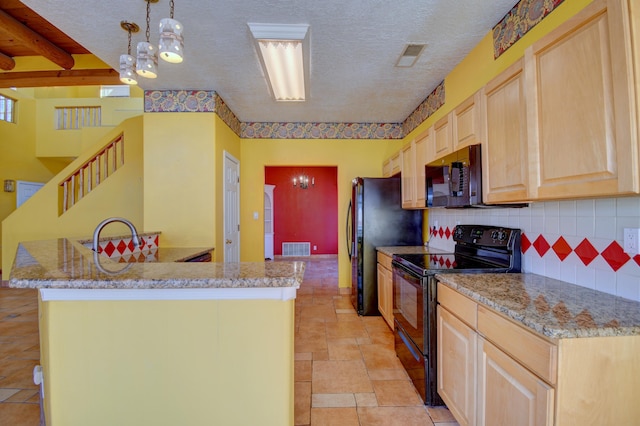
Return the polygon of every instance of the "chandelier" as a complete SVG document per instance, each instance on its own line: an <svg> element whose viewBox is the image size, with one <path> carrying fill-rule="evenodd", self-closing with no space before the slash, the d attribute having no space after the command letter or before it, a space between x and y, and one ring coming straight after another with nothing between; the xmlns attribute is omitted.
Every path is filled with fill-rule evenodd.
<svg viewBox="0 0 640 426"><path fill-rule="evenodd" d="M301 189L308 189L310 183L312 187L315 186L315 179L313 176L309 181L309 177L305 174L302 174L298 176L293 178L293 185L294 187L298 187Z"/></svg>
<svg viewBox="0 0 640 426"><path fill-rule="evenodd" d="M181 63L184 58L183 26L180 22L174 19L174 0L170 0L170 17L161 19L159 25L159 42L158 47L150 42L150 3L156 3L160 0L144 0L146 4L146 40L138 43L136 49L136 59L131 54L131 34L139 31L138 24L121 20L120 26L128 33L128 54L120 56L120 79L123 83L134 85L138 83L136 75L147 78L158 78L158 57L169 63Z"/></svg>

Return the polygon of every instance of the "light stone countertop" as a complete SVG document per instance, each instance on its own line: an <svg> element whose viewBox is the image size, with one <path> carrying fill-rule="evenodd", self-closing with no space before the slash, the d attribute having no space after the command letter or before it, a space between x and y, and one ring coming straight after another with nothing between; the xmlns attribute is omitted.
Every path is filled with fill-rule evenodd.
<svg viewBox="0 0 640 426"><path fill-rule="evenodd" d="M450 251L443 250L435 248L422 245L423 246L386 246L376 247L376 250L389 256L393 256L395 254L439 254L450 253Z"/></svg>
<svg viewBox="0 0 640 426"><path fill-rule="evenodd" d="M201 262L184 263L178 261L214 250L211 248L157 248L157 262L123 263L96 254L90 249L81 244L82 239L59 238L61 239L23 242L19 245L9 281L9 287L18 288L63 289L188 289L233 288L265 288L286 287L299 288L303 278L305 266L304 262L251 262L229 263Z"/></svg>
<svg viewBox="0 0 640 426"><path fill-rule="evenodd" d="M536 332L553 339L584 337L633 335L640 335L640 302L634 301L554 279L534 274L452 274L436 274L438 281L481 304L493 309L522 324Z"/></svg>

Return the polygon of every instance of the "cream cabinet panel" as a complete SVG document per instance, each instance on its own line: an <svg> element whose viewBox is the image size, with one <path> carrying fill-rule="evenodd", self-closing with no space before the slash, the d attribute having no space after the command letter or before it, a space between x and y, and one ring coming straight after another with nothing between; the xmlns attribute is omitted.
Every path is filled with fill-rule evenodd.
<svg viewBox="0 0 640 426"><path fill-rule="evenodd" d="M478 426L504 425L515 426L532 426L553 425L554 389L512 359L483 338L478 338L479 351L478 370Z"/></svg>
<svg viewBox="0 0 640 426"><path fill-rule="evenodd" d="M400 156L400 152L397 152L388 159L383 163L383 177L390 177L395 175L401 172L401 167L400 165L401 161Z"/></svg>
<svg viewBox="0 0 640 426"><path fill-rule="evenodd" d="M452 152L453 152L453 135L451 121L451 114L448 115L436 121L432 128L433 134L434 157L438 159Z"/></svg>
<svg viewBox="0 0 640 426"><path fill-rule="evenodd" d="M602 196L635 193L639 191L638 165L639 160L634 98L633 55L638 55L637 47L632 43L628 2L617 0L596 0L574 17L528 48L525 53L529 122L529 137L531 173L530 190L533 198L538 199Z"/></svg>
<svg viewBox="0 0 640 426"><path fill-rule="evenodd" d="M415 191L416 196L414 204L416 208L426 208L426 175L427 151L431 140L430 136L431 136L430 130L426 130L426 131L417 136L414 142L415 148L415 171L414 175L416 180L415 185L416 190Z"/></svg>
<svg viewBox="0 0 640 426"><path fill-rule="evenodd" d="M490 203L526 201L528 197L528 182L529 176L528 169L527 120L524 88L523 61L519 60L493 79L484 87L483 102L486 113L486 135L482 153L483 171L483 200Z"/></svg>
<svg viewBox="0 0 640 426"><path fill-rule="evenodd" d="M391 171L392 169L391 159L387 159L387 160L383 162L383 169L382 171L383 177L391 177L392 175Z"/></svg>
<svg viewBox="0 0 640 426"><path fill-rule="evenodd" d="M402 208L411 209L415 207L416 194L415 181L416 183L415 170L416 170L415 163L415 143L410 143L402 148L400 153L401 155L401 182L402 204Z"/></svg>
<svg viewBox="0 0 640 426"><path fill-rule="evenodd" d="M441 306L437 307L437 360L438 370L437 389L438 393L461 426L468 426L475 425L476 391L477 333Z"/></svg>
<svg viewBox="0 0 640 426"><path fill-rule="evenodd" d="M478 144L482 143L483 137L483 125L481 92L479 91L464 101L454 109L451 116L452 122L452 126L453 150L455 151L470 145Z"/></svg>
<svg viewBox="0 0 640 426"><path fill-rule="evenodd" d="M394 326L393 309L393 295L392 280L391 259L392 258L382 253L378 252L377 257L378 261L377 268L378 309L385 321L392 330Z"/></svg>

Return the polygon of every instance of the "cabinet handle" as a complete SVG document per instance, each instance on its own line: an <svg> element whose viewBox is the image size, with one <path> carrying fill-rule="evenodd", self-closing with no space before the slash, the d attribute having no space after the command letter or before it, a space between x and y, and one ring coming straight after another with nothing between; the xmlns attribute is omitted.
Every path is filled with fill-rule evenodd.
<svg viewBox="0 0 640 426"><path fill-rule="evenodd" d="M224 242L227 244L232 244L232 240L228 239Z"/></svg>

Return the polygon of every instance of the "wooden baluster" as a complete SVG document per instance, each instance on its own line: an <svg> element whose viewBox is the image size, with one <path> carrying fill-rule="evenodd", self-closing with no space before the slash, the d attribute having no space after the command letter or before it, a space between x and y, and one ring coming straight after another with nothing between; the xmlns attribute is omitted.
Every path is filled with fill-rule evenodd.
<svg viewBox="0 0 640 426"><path fill-rule="evenodd" d="M68 207L68 180L65 180L63 183L63 213L67 211Z"/></svg>

